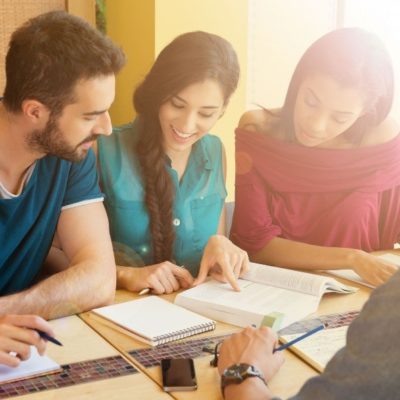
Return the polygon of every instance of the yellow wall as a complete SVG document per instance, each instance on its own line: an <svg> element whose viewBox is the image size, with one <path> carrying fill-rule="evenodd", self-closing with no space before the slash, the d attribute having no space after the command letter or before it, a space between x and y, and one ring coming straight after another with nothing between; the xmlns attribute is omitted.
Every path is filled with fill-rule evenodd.
<svg viewBox="0 0 400 400"><path fill-rule="evenodd" d="M132 102L132 95L135 87L142 80L152 64L154 60L155 49L154 0L106 0L106 8L107 34L117 43L123 48L127 58L127 64L120 73L117 79L116 90L116 97L113 105L111 109L111 115L114 127L133 120L134 112Z"/></svg>
<svg viewBox="0 0 400 400"><path fill-rule="evenodd" d="M67 0L66 3L67 9L69 13L79 16L83 18L87 21L93 26L97 25L96 24L95 1L96 0Z"/></svg>
<svg viewBox="0 0 400 400"><path fill-rule="evenodd" d="M228 174L227 179L228 199L233 201L234 193L234 129L245 108L246 99L247 50L248 28L248 0L108 0L106 4L107 10L107 30L109 35L123 47L129 58L129 62L127 66L117 79L117 96L111 112L114 125L124 123L132 119L133 114L131 96L135 86L142 79L155 57L163 47L179 34L187 31L202 30L221 35L232 43L238 54L241 70L241 78L238 89L233 96L225 114L213 129L212 132L220 136L226 148L228 163Z"/></svg>

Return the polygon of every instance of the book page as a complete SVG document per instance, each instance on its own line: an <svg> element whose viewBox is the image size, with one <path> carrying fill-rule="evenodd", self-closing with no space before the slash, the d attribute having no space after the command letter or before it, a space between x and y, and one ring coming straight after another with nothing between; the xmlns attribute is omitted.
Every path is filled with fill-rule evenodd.
<svg viewBox="0 0 400 400"><path fill-rule="evenodd" d="M386 253L378 255L376 257L380 258L398 267L400 267L400 255L389 253Z"/></svg>
<svg viewBox="0 0 400 400"><path fill-rule="evenodd" d="M318 332L298 342L289 348L320 372L322 372L325 368L330 359L334 356L336 352L345 346L346 342L346 337L348 326L341 326L341 327L326 329ZM279 338L284 344L302 335L299 333L297 334L284 335Z"/></svg>
<svg viewBox="0 0 400 400"><path fill-rule="evenodd" d="M350 269L346 269L342 270L331 270L327 271L328 273L338 277L341 278L364 285L364 286L369 287L373 289L377 287L376 286L365 281L360 277L357 273Z"/></svg>
<svg viewBox="0 0 400 400"><path fill-rule="evenodd" d="M46 356L40 356L35 346L31 346L31 356L27 361L22 361L18 367L14 368L9 367L4 365L0 365L0 384L14 381L29 377L35 376L42 375L48 372L55 372L61 369L60 365L55 362Z"/></svg>
<svg viewBox="0 0 400 400"><path fill-rule="evenodd" d="M298 292L281 288L269 286L260 283L239 279L238 281L241 291L237 292L232 289L229 284L224 284L217 281L211 280L181 293L176 297L176 303L214 318L216 314L213 311L224 313L226 318L230 315L229 321L225 319L219 319L236 325L245 326L252 324L250 315L259 315L257 326L262 322L264 316L274 313L282 314L283 319L280 323L280 328L287 326L296 321L316 311L320 300L318 296Z"/></svg>
<svg viewBox="0 0 400 400"><path fill-rule="evenodd" d="M296 291L320 297L322 294L328 291L332 291L344 293L349 293L355 290L354 288L350 288L331 278L295 270L254 263L250 263L250 271L243 276L243 279L268 285Z"/></svg>

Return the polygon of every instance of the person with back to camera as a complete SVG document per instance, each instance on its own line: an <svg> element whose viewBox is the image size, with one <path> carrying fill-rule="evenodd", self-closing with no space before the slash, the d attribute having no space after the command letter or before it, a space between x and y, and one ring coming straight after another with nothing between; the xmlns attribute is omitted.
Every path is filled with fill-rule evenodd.
<svg viewBox="0 0 400 400"><path fill-rule="evenodd" d="M400 145L399 126L388 115L392 105L394 86L393 67L387 51L381 41L373 34L359 28L342 28L324 35L308 48L298 63L291 80L282 109L271 111L265 109L246 112L241 119L236 134L236 200L231 237L232 241L248 252L252 261L284 267L321 270L351 268L365 280L375 285L383 283L395 272L396 267L369 254L373 251L392 249L399 237L400 227Z"/></svg>
<svg viewBox="0 0 400 400"><path fill-rule="evenodd" d="M136 292L149 287L155 293L169 293L203 281L209 273L218 279L230 282L235 289L239 290L236 280L248 267L248 258L246 253L231 243L224 235L224 200L226 196L225 181L225 153L220 139L208 132L223 114L238 83L239 67L236 54L230 43L217 35L200 31L181 34L162 50L144 80L135 91L133 100L137 115L134 122L115 129L112 137L99 139L98 152L101 184L106 196L106 205L111 227L111 233L117 258L117 286ZM198 274L197 282L192 278Z"/></svg>
<svg viewBox="0 0 400 400"><path fill-rule="evenodd" d="M350 324L347 334L345 347L337 352L327 365L323 373L306 381L291 400L340 400L344 399L359 400L390 400L399 398L400 388L400 372L399 368L400 350L398 343L400 332L400 290L400 270L384 284L374 290L370 298L361 311L359 316ZM249 327L226 340L220 347L218 370L222 378L221 385L225 400L277 400L268 384L284 362L282 351L272 351L278 346L276 333L266 327L256 329ZM239 376L238 371L249 371L249 374L243 373Z"/></svg>

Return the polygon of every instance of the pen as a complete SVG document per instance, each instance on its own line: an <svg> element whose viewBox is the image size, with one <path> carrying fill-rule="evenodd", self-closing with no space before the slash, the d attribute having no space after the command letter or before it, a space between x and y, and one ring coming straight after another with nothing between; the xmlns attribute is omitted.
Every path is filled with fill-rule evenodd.
<svg viewBox="0 0 400 400"><path fill-rule="evenodd" d="M37 329L35 329L37 333L41 336L40 337L55 344L59 346L63 346L62 343L53 337L42 331Z"/></svg>
<svg viewBox="0 0 400 400"><path fill-rule="evenodd" d="M326 327L322 324L317 327L312 329L304 334L280 346L274 349L273 352L274 353L277 351L281 351L304 339L313 334L325 328Z"/></svg>

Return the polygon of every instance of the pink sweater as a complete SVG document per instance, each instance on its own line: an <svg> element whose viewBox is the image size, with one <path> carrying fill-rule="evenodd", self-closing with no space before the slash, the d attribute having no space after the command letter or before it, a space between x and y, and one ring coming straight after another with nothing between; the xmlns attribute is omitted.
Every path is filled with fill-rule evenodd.
<svg viewBox="0 0 400 400"><path fill-rule="evenodd" d="M400 228L400 135L386 143L374 146L351 149L332 149L310 148L293 143L284 142L263 134L236 129L236 186L235 209L231 234L231 238L237 245L250 252L258 252L275 236L306 243L327 246L348 247L372 251L392 248L399 238Z"/></svg>

